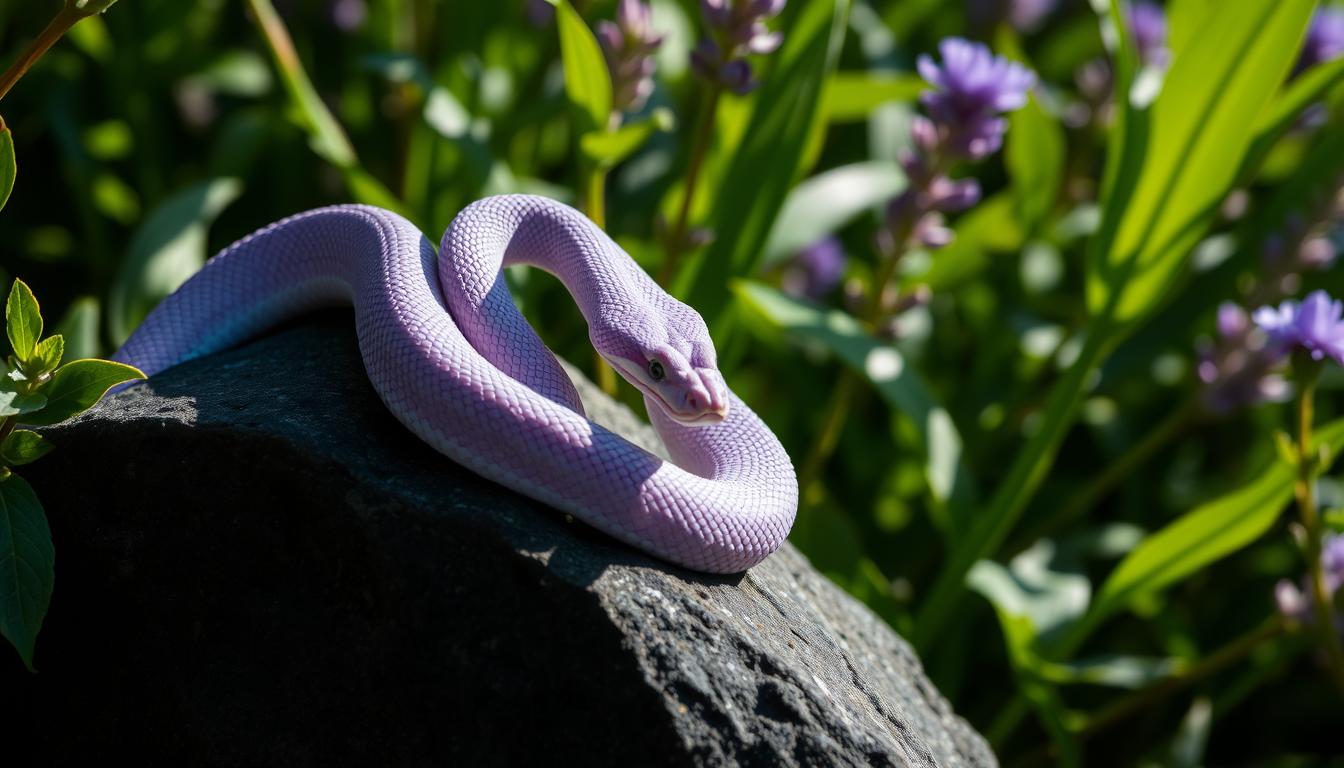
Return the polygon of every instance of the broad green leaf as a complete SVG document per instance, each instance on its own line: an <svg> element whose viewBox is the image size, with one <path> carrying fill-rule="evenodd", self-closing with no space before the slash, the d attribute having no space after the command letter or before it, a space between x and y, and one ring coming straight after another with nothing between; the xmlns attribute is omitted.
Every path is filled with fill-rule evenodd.
<svg viewBox="0 0 1344 768"><path fill-rule="evenodd" d="M97 298L83 296L72 302L65 315L56 325L55 331L64 338L65 355L73 359L97 357L100 353L99 334L99 323L100 307Z"/></svg>
<svg viewBox="0 0 1344 768"><path fill-rule="evenodd" d="M1065 137L1058 120L1044 110L1036 97L1032 95L1027 104L1010 115L1005 150L1005 159L1022 228L1029 232L1038 231L1053 210L1064 178L1065 150Z"/></svg>
<svg viewBox="0 0 1344 768"><path fill-rule="evenodd" d="M47 405L36 413L27 414L20 419L21 423L42 426L59 423L92 407L112 387L123 382L144 378L144 374L134 367L107 360L88 359L74 361L59 368L42 390L47 399Z"/></svg>
<svg viewBox="0 0 1344 768"><path fill-rule="evenodd" d="M1033 647L1042 638L1053 634L1087 611L1092 586L1085 575L1056 562L1056 544L1049 540L1041 540L1032 547L1013 558L1006 568L995 561L983 560L975 564L967 576L967 586L982 595L998 608L1014 615L1027 618L1031 626Z"/></svg>
<svg viewBox="0 0 1344 768"><path fill-rule="evenodd" d="M765 325L806 343L819 344L869 381L892 407L906 416L916 429L923 447L926 480L935 499L952 513L943 520L944 528L958 531L961 518L972 505L975 494L972 478L963 461L961 436L947 410L938 404L927 385L898 350L866 333L856 319L841 311L823 309L787 296L772 288L753 281L736 281L733 288L741 307L764 321Z"/></svg>
<svg viewBox="0 0 1344 768"><path fill-rule="evenodd" d="M1296 468L1279 459L1246 486L1196 508L1143 540L1120 564L1104 583L1084 624L1088 629L1139 599L1156 593L1202 570L1211 564L1243 548L1260 537L1271 528L1292 496ZM1344 449L1344 420L1338 420L1318 430L1314 444L1329 446L1334 455Z"/></svg>
<svg viewBox="0 0 1344 768"><path fill-rule="evenodd" d="M0 211L4 208L15 183L17 167L12 134L6 125L2 117L0 117Z"/></svg>
<svg viewBox="0 0 1344 768"><path fill-rule="evenodd" d="M17 383L10 376L0 376L0 419L32 413L45 407L48 399L40 392L24 394L17 389Z"/></svg>
<svg viewBox="0 0 1344 768"><path fill-rule="evenodd" d="M848 122L865 120L878 106L891 102L914 102L928 86L920 77L912 73L875 72L836 72L831 79L827 105L827 118L833 122Z"/></svg>
<svg viewBox="0 0 1344 768"><path fill-rule="evenodd" d="M675 126L675 120L670 111L661 108L654 111L650 119L623 126L613 131L597 130L584 134L580 140L580 148L585 157L599 168L608 169L620 163L644 145L654 133L672 130Z"/></svg>
<svg viewBox="0 0 1344 768"><path fill-rule="evenodd" d="M1131 107L1122 114L1121 134L1124 142L1144 137L1142 152L1124 152L1123 166L1133 174L1117 174L1107 188L1102 236L1089 255L1088 304L1092 314L1128 325L1157 308L1189 252L1199 240L1236 176L1255 135L1255 123L1290 69L1314 4L1311 0L1245 0L1235 12L1210 14L1202 30L1175 58L1149 116ZM1149 124L1144 131L1136 123L1145 118Z"/></svg>
<svg viewBox="0 0 1344 768"><path fill-rule="evenodd" d="M215 179L194 185L171 196L150 214L133 236L129 250L110 292L108 316L114 343L120 345L155 306L201 268L206 261L208 228L221 211L239 197L243 185L236 179Z"/></svg>
<svg viewBox="0 0 1344 768"><path fill-rule="evenodd" d="M567 0L549 0L556 8L556 20L559 36L564 73L565 90L570 103L581 116L583 124L578 132L582 134L605 127L608 123L612 110L612 84L600 45L582 17Z"/></svg>
<svg viewBox="0 0 1344 768"><path fill-rule="evenodd" d="M40 338L43 330L43 323L39 305L30 288L21 280L15 279L7 301L5 314L7 335L15 355L21 362L26 362L32 357L35 346Z"/></svg>
<svg viewBox="0 0 1344 768"><path fill-rule="evenodd" d="M26 667L32 671L36 638L49 605L54 582L54 549L45 513L28 482L12 474L0 481L0 631L17 649Z"/></svg>
<svg viewBox="0 0 1344 768"><path fill-rule="evenodd" d="M1207 22L1207 14L1215 5L1215 0L1170 0L1166 6L1166 17L1169 30L1168 46L1173 55L1180 53L1191 40L1195 39Z"/></svg>
<svg viewBox="0 0 1344 768"><path fill-rule="evenodd" d="M10 434L0 445L0 465L9 466L18 466L30 463L53 450L54 446L37 433L29 430L17 429Z"/></svg>
<svg viewBox="0 0 1344 768"><path fill-rule="evenodd" d="M715 194L710 223L716 238L699 259L688 263L676 288L705 319L712 331L722 331L730 299L730 278L754 275L761 262L763 247L786 196L797 177L820 108L823 85L834 68L843 42L849 0L821 0L788 8L785 41L756 96L755 107L743 139L727 165Z"/></svg>
<svg viewBox="0 0 1344 768"><path fill-rule="evenodd" d="M789 193L771 230L764 249L763 266L776 263L843 227L858 216L882 205L904 189L906 183L904 174L898 165L880 161L870 161L843 166L825 171L802 182Z"/></svg>
<svg viewBox="0 0 1344 768"><path fill-rule="evenodd" d="M1073 766L1079 763L1079 747L1074 731L1079 718L1068 710L1057 689L1044 675L1045 662L1033 651L1037 633L1030 617L1019 611L1025 608L1018 600L1016 588L1007 586L1013 581L1002 566L991 561L981 561L968 573L967 587L985 596L993 607L1002 631L1004 644L1019 692L1032 706L1059 752L1058 765Z"/></svg>
<svg viewBox="0 0 1344 768"><path fill-rule="evenodd" d="M1309 69L1288 83L1261 114L1255 125L1255 138L1247 153L1239 178L1244 182L1253 174L1275 144L1297 120L1305 109L1325 97L1331 90L1344 81L1344 56Z"/></svg>
<svg viewBox="0 0 1344 768"><path fill-rule="evenodd" d="M64 353L64 339L59 333L45 339L37 345L30 366L32 375L38 376L55 370L59 365Z"/></svg>

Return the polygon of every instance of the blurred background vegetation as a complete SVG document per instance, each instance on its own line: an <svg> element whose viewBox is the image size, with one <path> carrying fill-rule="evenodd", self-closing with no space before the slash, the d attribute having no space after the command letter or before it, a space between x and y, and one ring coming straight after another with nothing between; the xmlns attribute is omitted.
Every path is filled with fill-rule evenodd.
<svg viewBox="0 0 1344 768"><path fill-rule="evenodd" d="M1287 507L1293 478L1273 439L1291 409L1265 390L1267 370L1250 370L1225 400L1237 339L1215 320L1222 301L1253 307L1321 287L1338 296L1344 147L1344 61L1302 62L1310 2L1172 0L1155 50L1129 10L1081 0L794 0L771 23L784 45L750 61L760 87L718 97L682 239L676 226L711 89L690 68L691 51L707 29L699 2L654 0L655 70L649 99L625 118L633 151L583 152L581 133L614 133L582 118L583 95L567 82L554 8L530 1L276 0L273 21L266 1L126 0L74 27L0 103L18 152L18 185L0 217L0 279L24 278L66 335L68 358L110 353L154 305L222 246L274 220L312 207L355 200L397 208L435 240L463 206L485 195L521 191L559 198L594 214L592 186L605 183L605 227L652 274L664 269L669 249L687 253L673 288L711 321L730 385L766 419L804 470L804 499L792 540L816 565L915 642L939 689L990 739L1004 764L1318 764L1337 756L1344 709L1308 632L1275 609L1275 584L1304 572ZM883 208L908 185L902 164L924 84L914 64L948 36L968 37L1030 67L1039 79L1030 104L1010 115L1005 150L953 174L980 180L979 205L950 217L951 244L890 256L874 238L890 225ZM510 276L518 300L556 352L600 379L579 313L555 280L519 271ZM1156 269L1132 314L1088 294L1130 297L1126 274L1107 272L1132 221L1157 222L1134 245L1138 254L1172 221L1173 239L1153 246ZM62 5L56 0L0 4L0 66L14 60ZM893 300L873 322L861 311L889 257ZM1342 376L1327 371L1316 408L1323 423L1340 414ZM615 16L616 2L579 0L575 10L590 27ZM1344 484L1329 472L1319 483L1324 509L1344 506ZM1161 113L1163 95L1178 87L1186 100ZM1203 113L1202 93L1226 108Z"/></svg>

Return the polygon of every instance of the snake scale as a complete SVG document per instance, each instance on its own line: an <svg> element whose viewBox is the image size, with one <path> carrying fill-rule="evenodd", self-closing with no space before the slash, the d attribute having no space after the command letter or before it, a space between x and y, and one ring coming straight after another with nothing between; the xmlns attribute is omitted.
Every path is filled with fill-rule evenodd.
<svg viewBox="0 0 1344 768"><path fill-rule="evenodd" d="M427 444L474 472L561 510L647 553L698 571L738 573L761 561L782 544L794 520L799 494L792 464L773 432L724 384L706 325L692 309L669 296L592 221L568 206L539 196L509 195L479 200L453 220L438 250L406 218L369 206L342 205L305 212L266 227L223 250L154 310L113 358L137 366L150 376L184 361L239 344L290 317L325 305L353 305L360 349L370 381L392 415ZM594 348L644 396L648 415L673 461L661 459L586 418L573 383L512 301L502 268L525 263L552 273L566 286L584 315Z"/></svg>

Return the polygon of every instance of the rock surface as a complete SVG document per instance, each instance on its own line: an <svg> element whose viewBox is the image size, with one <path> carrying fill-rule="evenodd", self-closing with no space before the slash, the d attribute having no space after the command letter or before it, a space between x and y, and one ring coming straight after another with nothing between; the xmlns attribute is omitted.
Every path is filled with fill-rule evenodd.
<svg viewBox="0 0 1344 768"><path fill-rule="evenodd" d="M82 756L133 757L139 765L467 765L517 763L627 765L993 765L994 755L928 682L912 649L873 614L827 581L790 545L745 575L724 578L691 573L641 555L564 516L473 475L419 443L384 410L363 374L348 314L333 312L228 353L188 363L113 397L77 421L48 431L59 450L25 471L47 508L58 550L54 603L38 643L37 675L25 674L13 654L4 654L0 682L19 711L7 720L40 763L69 764ZM623 433L657 441L636 416L598 394L588 412Z"/></svg>

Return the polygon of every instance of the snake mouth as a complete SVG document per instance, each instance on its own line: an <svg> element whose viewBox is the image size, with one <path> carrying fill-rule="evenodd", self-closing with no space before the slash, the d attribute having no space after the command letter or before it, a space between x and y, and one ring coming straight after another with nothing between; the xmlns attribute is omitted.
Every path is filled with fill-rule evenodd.
<svg viewBox="0 0 1344 768"><path fill-rule="evenodd" d="M603 355L606 360L629 382L658 405L659 409L670 419L683 426L709 426L719 424L726 420L729 410L727 400L711 403L711 399L706 397L699 401L707 404L703 407L693 408L689 410L683 410L669 401L663 393L648 386L635 371L634 364L619 358L613 359Z"/></svg>

